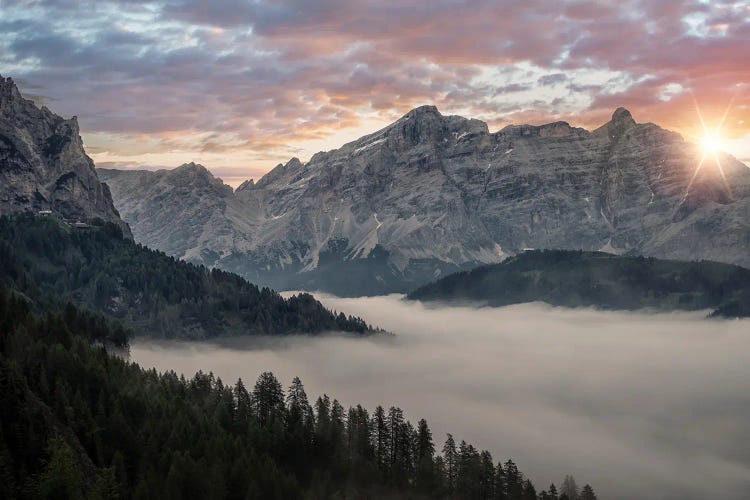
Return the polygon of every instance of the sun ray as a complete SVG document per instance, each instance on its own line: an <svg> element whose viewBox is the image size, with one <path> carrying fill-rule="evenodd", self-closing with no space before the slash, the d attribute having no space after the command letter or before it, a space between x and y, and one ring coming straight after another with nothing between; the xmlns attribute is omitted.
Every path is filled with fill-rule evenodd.
<svg viewBox="0 0 750 500"><path fill-rule="evenodd" d="M721 163L719 159L719 152L714 150L713 155L715 162L723 182L724 187L728 194L730 199L733 197L731 188L729 184Z"/></svg>
<svg viewBox="0 0 750 500"><path fill-rule="evenodd" d="M688 196L691 188L697 176L700 171L707 156L705 152L704 153L693 174L690 180L680 204L684 203Z"/></svg>
<svg viewBox="0 0 750 500"><path fill-rule="evenodd" d="M690 94L703 132L703 136L699 140L702 146L703 154L695 169L686 189L681 204L685 201L689 195L691 189L698 175L702 169L709 153L712 156L722 181L723 186L730 198L732 198L732 191L727 177L720 160L721 138L721 131L733 104L739 92L734 93L716 126L711 130L707 126L699 105L693 92L691 90Z"/></svg>
<svg viewBox="0 0 750 500"><path fill-rule="evenodd" d="M702 127L704 136L707 135L707 128L698 104L697 99L696 99L694 94L691 89L690 94L692 99L694 103L694 106L700 122L701 126Z"/></svg>
<svg viewBox="0 0 750 500"><path fill-rule="evenodd" d="M715 130L715 135L719 135L730 110L739 92L735 92L732 96L729 103L722 116Z"/></svg>

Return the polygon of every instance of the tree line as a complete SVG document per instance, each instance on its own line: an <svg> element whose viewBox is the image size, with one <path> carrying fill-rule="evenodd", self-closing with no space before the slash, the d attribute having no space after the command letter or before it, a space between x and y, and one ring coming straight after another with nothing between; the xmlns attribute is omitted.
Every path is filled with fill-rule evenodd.
<svg viewBox="0 0 750 500"><path fill-rule="evenodd" d="M173 372L157 373L108 354L99 339L117 338L107 320L72 306L40 312L26 297L4 288L0 290L0 464L0 498L174 499L189 498L223 499L356 498L435 498L529 500L592 500L596 497L589 485L579 490L571 477L540 492L511 459L496 463L490 453L449 435L440 447L424 418L413 425L399 407L377 407L371 412L359 405L345 409L337 400L324 395L310 402L302 382L296 377L286 390L271 372L262 373L252 387L246 387L242 380L227 385L213 375L200 372L188 379Z"/></svg>
<svg viewBox="0 0 750 500"><path fill-rule="evenodd" d="M410 300L476 302L494 306L540 301L556 306L571 307L595 307L603 309L632 310L644 308L662 310L712 310L711 317L750 317L750 270L738 266L709 261L689 262L575 250L534 250L523 252L500 263L481 266L469 271L455 273L411 292L408 296Z"/></svg>
<svg viewBox="0 0 750 500"><path fill-rule="evenodd" d="M311 295L304 293L286 299L268 288L260 288L231 273L186 263L123 238L119 226L104 222L85 231L62 225L57 219L26 214L14 214L0 218L0 283L17 290L43 304L51 305L71 302L78 307L91 310L117 321L136 334L173 338L203 338L221 335L248 335L313 334L328 331L340 331L362 334L378 331L360 318L330 311Z"/></svg>

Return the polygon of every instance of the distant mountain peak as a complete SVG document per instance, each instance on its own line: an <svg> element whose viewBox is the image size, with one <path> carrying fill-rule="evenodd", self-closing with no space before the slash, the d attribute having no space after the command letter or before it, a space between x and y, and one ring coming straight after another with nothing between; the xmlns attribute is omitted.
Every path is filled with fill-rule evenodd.
<svg viewBox="0 0 750 500"><path fill-rule="evenodd" d="M303 165L299 158L295 157L292 157L284 166L284 168L291 168L298 167Z"/></svg>
<svg viewBox="0 0 750 500"><path fill-rule="evenodd" d="M190 163L185 163L173 169L173 171L190 171L198 173L204 173L209 175L213 177L210 171L204 166L200 164L193 162L188 162Z"/></svg>
<svg viewBox="0 0 750 500"><path fill-rule="evenodd" d="M617 124L628 125L628 126L637 124L635 120L634 120L630 111L623 107L618 107L614 112L612 116L611 122Z"/></svg>
<svg viewBox="0 0 750 500"><path fill-rule="evenodd" d="M617 141L628 130L637 125L637 124L629 110L623 107L618 107L614 112L610 121L600 127L592 132L596 135L601 136L607 136L610 140Z"/></svg>
<svg viewBox="0 0 750 500"><path fill-rule="evenodd" d="M241 183L235 191L236 192L238 193L247 190L251 189L254 187L255 183L253 179L248 179Z"/></svg>
<svg viewBox="0 0 750 500"><path fill-rule="evenodd" d="M14 96L21 97L20 92L17 87L14 81L10 76L6 78L0 75L0 92L3 96L13 94Z"/></svg>
<svg viewBox="0 0 750 500"><path fill-rule="evenodd" d="M406 119L414 117L433 116L439 117L443 117L443 116L435 105L423 105L412 109L401 118Z"/></svg>

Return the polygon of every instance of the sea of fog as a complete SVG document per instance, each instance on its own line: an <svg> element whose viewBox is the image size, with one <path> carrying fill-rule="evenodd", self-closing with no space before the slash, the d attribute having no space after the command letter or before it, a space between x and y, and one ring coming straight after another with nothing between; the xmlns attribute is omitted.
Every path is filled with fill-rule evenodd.
<svg viewBox="0 0 750 500"><path fill-rule="evenodd" d="M140 340L133 343L130 358L141 365L193 375L197 370L211 371L228 384L240 377L251 387L260 372L272 370L286 387L295 375L300 376L312 401L324 391L347 406L361 403L371 410L377 405L402 407L411 421L427 418L440 450L446 432L491 451L495 460L511 457L541 490L553 481L558 485L565 474L573 474L581 485L589 481L602 499L747 499L750 491L750 321L710 321L701 313L652 314L566 310L533 303L491 310L456 307L434 309L400 300L400 296L348 299L317 295L330 308L357 315L396 334L393 338L348 338L340 336L232 339L213 342L157 342Z"/></svg>

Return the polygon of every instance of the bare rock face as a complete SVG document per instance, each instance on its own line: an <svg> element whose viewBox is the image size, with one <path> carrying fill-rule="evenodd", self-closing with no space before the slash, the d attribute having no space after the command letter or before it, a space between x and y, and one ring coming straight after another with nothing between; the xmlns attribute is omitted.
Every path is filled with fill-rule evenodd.
<svg viewBox="0 0 750 500"><path fill-rule="evenodd" d="M185 257L211 255L202 262L235 271L255 281L281 288L320 289L347 295L404 291L453 271L499 261L526 248L599 250L687 260L708 259L750 267L750 168L726 154L704 157L700 148L653 124L637 124L627 109L616 109L611 121L592 132L560 122L539 126L513 125L491 134L485 123L456 116L442 116L434 106L422 106L385 128L335 150L316 154L307 164L295 159L275 168L257 182L245 182L233 193L221 189L219 195L161 191L166 207L176 198L189 197L185 205L220 203L209 225L196 225L187 215L170 217L171 225L186 229L197 243L181 244L156 225L148 230L130 213L152 213L152 190L120 187L121 181L109 176L117 204L143 243Z"/></svg>
<svg viewBox="0 0 750 500"><path fill-rule="evenodd" d="M85 222L98 218L121 225L125 235L130 237L130 231L114 207L108 187L99 181L92 161L84 151L76 117L66 120L53 113L45 107L37 108L32 101L23 98L11 78L0 77L0 214L18 211L37 211L50 210L66 219Z"/></svg>
<svg viewBox="0 0 750 500"><path fill-rule="evenodd" d="M237 200L231 188L215 177L202 165L190 163L171 170L146 171L137 170L98 169L99 178L110 186L121 213L131 226L136 240L148 246L185 260L212 266L227 256L227 252L250 248L249 238L258 228L252 224L252 212Z"/></svg>

